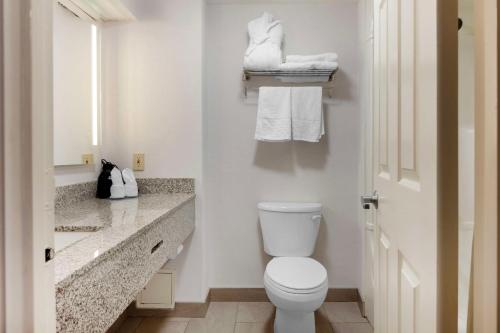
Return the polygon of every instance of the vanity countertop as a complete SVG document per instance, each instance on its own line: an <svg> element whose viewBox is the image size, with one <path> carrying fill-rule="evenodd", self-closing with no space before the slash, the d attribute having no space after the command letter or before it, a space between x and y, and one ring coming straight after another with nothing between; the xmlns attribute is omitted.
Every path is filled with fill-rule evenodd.
<svg viewBox="0 0 500 333"><path fill-rule="evenodd" d="M58 287L70 285L73 279L85 273L120 250L120 246L128 241L140 236L156 223L166 218L180 208L194 199L195 195L191 193L155 193L153 194L143 194L136 198L117 200L87 199L56 210L56 231L72 231L93 232L92 234L73 244L57 252L55 258L55 282Z"/></svg>

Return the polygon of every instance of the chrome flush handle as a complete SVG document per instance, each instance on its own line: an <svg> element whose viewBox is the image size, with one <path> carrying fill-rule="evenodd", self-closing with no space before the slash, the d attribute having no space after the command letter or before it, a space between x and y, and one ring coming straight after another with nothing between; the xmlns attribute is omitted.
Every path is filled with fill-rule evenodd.
<svg viewBox="0 0 500 333"><path fill-rule="evenodd" d="M378 206L379 196L377 191L374 191L372 195L365 195L361 196L361 202L363 209L367 210L370 209L370 205L372 205L376 208L374 209L378 209Z"/></svg>
<svg viewBox="0 0 500 333"><path fill-rule="evenodd" d="M320 223L322 218L322 215L315 215L311 217L314 222Z"/></svg>

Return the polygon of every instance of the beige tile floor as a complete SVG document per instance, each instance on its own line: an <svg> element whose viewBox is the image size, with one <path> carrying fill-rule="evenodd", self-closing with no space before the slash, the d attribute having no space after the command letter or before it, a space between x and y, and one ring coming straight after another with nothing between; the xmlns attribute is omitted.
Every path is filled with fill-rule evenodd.
<svg viewBox="0 0 500 333"><path fill-rule="evenodd" d="M272 333L275 310L273 304L266 302L211 302L205 318L133 318L129 317L119 329L119 333ZM372 333L373 331L369 323L361 315L357 303L325 303L316 313L316 333Z"/></svg>

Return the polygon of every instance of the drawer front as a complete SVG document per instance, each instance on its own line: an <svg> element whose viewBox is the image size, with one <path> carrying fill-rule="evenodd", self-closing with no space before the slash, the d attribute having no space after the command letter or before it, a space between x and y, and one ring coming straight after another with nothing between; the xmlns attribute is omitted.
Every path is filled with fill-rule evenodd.
<svg viewBox="0 0 500 333"><path fill-rule="evenodd" d="M163 220L157 223L144 233L132 240L128 244L113 251L107 258L81 276L77 277L72 284L63 288L56 287L57 325L57 332L105 332L136 297L139 292L143 289L151 278L162 266L177 248L187 238L194 228L194 199Z"/></svg>

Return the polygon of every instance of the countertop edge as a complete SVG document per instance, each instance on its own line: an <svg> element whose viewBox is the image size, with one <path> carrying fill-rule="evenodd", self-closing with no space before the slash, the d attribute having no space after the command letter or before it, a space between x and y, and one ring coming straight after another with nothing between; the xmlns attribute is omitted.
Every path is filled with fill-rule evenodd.
<svg viewBox="0 0 500 333"><path fill-rule="evenodd" d="M71 273L58 280L55 280L55 284L56 288L64 288L71 284L75 278L83 275L96 266L111 256L117 251L124 247L128 243L146 232L153 227L158 223L167 217L171 215L184 206L195 199L197 194L191 193L189 196L177 205L173 207L160 216L156 218L133 234L118 243L118 244L107 250L93 260L82 266Z"/></svg>

